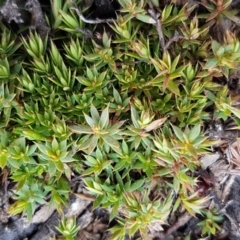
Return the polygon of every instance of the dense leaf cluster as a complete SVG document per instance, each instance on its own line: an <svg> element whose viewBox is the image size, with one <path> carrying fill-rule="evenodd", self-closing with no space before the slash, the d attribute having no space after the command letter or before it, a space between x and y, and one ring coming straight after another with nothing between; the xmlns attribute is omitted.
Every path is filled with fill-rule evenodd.
<svg viewBox="0 0 240 240"><path fill-rule="evenodd" d="M230 18L230 13L216 10L213 1L202 4L211 12L201 17L205 20L199 23L199 18L194 16L194 6L183 6L171 3L162 8L156 0L148 1L120 0L121 10L115 20L96 27L84 22L75 7L84 8L82 1L75 3L60 1L52 1L52 10L46 21L52 32L44 38L34 31L27 36L16 35L1 24L0 39L0 167L10 169L10 178L16 183L15 192L15 202L8 211L13 214L25 212L30 220L38 204L44 204L47 194L60 212L67 200L70 190L69 183L74 176L80 175L90 193L96 197L94 207L111 208L111 219L116 217L120 223L111 230L113 239L124 239L125 234L132 236L139 230L142 236L148 234L148 227L157 222L160 226L166 223L170 213L178 210L184 207L190 214L200 213L207 198L198 195L196 191L198 182L193 173L200 164L199 157L205 154L212 144L203 133L203 122L212 117L208 109L214 109L214 117L225 119L233 113L239 117L239 110L231 106L232 101L228 94L227 88L212 82L214 77L226 76L239 67L240 43L232 33L226 31L223 44L218 43L209 36L209 28L216 22L208 23L221 15ZM216 233L208 230L205 223L203 233ZM158 30L161 30L164 37L163 42ZM161 25L156 24L160 19ZM73 225L74 235L76 230Z"/></svg>

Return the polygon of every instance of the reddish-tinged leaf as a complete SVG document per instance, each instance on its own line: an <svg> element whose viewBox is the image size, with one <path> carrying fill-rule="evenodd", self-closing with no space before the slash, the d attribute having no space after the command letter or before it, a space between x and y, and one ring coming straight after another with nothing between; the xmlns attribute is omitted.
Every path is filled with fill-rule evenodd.
<svg viewBox="0 0 240 240"><path fill-rule="evenodd" d="M152 81L155 81L153 80L157 79L162 76L168 72L168 70L164 70L160 71L157 75Z"/></svg>
<svg viewBox="0 0 240 240"><path fill-rule="evenodd" d="M170 79L170 75L168 74L167 73L164 79L164 81L162 87L163 92L165 92L166 89L168 85L168 83Z"/></svg>
<svg viewBox="0 0 240 240"><path fill-rule="evenodd" d="M206 22L208 22L215 18L216 18L219 13L219 12L220 11L216 10L212 12L206 20Z"/></svg>
<svg viewBox="0 0 240 240"><path fill-rule="evenodd" d="M166 165L167 167L166 162L159 158L155 158L154 161L160 166L166 167Z"/></svg>
<svg viewBox="0 0 240 240"><path fill-rule="evenodd" d="M166 117L159 119L152 122L146 126L143 130L146 132L148 132L154 130L163 125L164 122L166 121L167 117Z"/></svg>

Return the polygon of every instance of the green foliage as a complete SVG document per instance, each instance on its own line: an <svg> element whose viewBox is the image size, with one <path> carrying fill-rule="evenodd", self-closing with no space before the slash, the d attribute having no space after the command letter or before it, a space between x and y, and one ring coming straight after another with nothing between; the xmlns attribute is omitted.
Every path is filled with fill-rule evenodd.
<svg viewBox="0 0 240 240"><path fill-rule="evenodd" d="M84 116L88 126L84 125L72 126L70 126L70 130L75 133L80 134L86 134L85 137L81 138L80 142L79 150L83 150L88 149L86 153L91 154L98 144L99 144L101 148L105 145L107 145L112 148L115 152L121 153L120 147L118 142L117 140L121 137L120 126L125 122L121 122L110 125L109 120L109 111L108 107L103 110L101 115L100 116L96 108L92 105L90 109L91 113L91 117L84 113ZM84 138L84 143L83 141Z"/></svg>
<svg viewBox="0 0 240 240"><path fill-rule="evenodd" d="M164 224L170 213L172 202L172 198L171 194L163 201L158 200L154 201L150 201L148 197L149 193L145 192L143 193L137 192L134 194L125 194L124 199L127 203L126 207L122 210L125 218L119 218L118 223L119 221L119 226L114 227L111 229L112 235L112 239L124 239L124 237L127 233L131 238L138 230L142 236L147 236L148 231L147 228L149 224L157 223L161 225Z"/></svg>
<svg viewBox="0 0 240 240"><path fill-rule="evenodd" d="M43 190L41 185L37 183L34 183L29 186L28 185L24 185L20 190L16 191L16 198L17 202L16 202L10 207L9 212L14 215L22 212L27 214L27 218L30 220L34 212L37 205L38 204L44 204L45 200L44 199L47 193L47 192Z"/></svg>
<svg viewBox="0 0 240 240"><path fill-rule="evenodd" d="M228 77L230 68L231 69L235 69L238 67L239 63L239 58L240 46L239 42L232 33L228 32L226 34L225 40L225 44L223 45L214 40L213 40L211 45L213 53L213 57L209 58L206 63L204 67L206 69L213 69L217 72L222 73L227 77Z"/></svg>
<svg viewBox="0 0 240 240"><path fill-rule="evenodd" d="M217 215L217 213L216 209L211 210L204 211L204 210L201 211L203 214L205 218L205 219L199 223L197 224L202 227L202 234L205 235L215 235L217 230L220 230L221 228L217 223L222 221L224 219L221 216Z"/></svg>
<svg viewBox="0 0 240 240"><path fill-rule="evenodd" d="M10 168L11 180L15 182L15 201L9 210L11 214L26 213L30 220L37 205L49 200L60 211L67 202L70 191L69 181L74 174L80 174L88 191L95 196L94 208L101 207L111 209L110 219L116 218L120 224L111 229L113 239L123 239L126 234L132 236L139 231L144 237L148 232L148 227L155 222L161 225L167 223L170 212L185 208L190 214L203 213L209 219L201 223L205 234L214 234L217 229L215 214L204 213L204 203L209 199L200 197L195 191L197 181L193 173L200 164L199 158L207 152L212 144L203 133L203 123L212 116L208 109L213 109L214 118L240 117L240 111L231 105L233 101L229 95L227 88L213 82L214 78L225 76L239 67L240 45L239 40L231 32L226 32L222 43L212 40L209 34L209 28L223 17L231 18L228 7L230 1L225 1L220 10L214 1L202 1L202 5L208 10L206 15L200 17L212 23L202 24L197 14L192 18L194 7L171 4L161 7L158 1L152 0L154 9L160 16L162 32L166 43L165 49L161 48L155 19L150 15L148 1L120 0L121 10L116 20L108 24L111 30L111 35L107 27L97 35L93 26L82 21L72 7L71 1L51 1L52 10L48 22L52 30L51 34L44 38L32 30L28 36L19 37L1 24L0 63L0 168ZM73 239L78 230L75 220L63 219L58 229L66 239ZM83 34L79 29L86 31L92 38ZM152 196L153 191L158 192L157 197ZM84 0L78 6L84 6Z"/></svg>
<svg viewBox="0 0 240 240"><path fill-rule="evenodd" d="M38 157L42 164L48 165L48 172L53 175L54 175L56 171L63 172L67 170L65 169L64 168L64 164L67 163L75 161L75 159L71 157L71 154L69 154L67 142L66 140L59 142L54 138L52 142L50 143L46 142L45 144L37 144L38 150L39 148L39 153Z"/></svg>
<svg viewBox="0 0 240 240"><path fill-rule="evenodd" d="M202 16L207 17L206 21L211 23L211 24L222 20L224 17L229 19L233 21L234 22L238 23L238 18L234 15L238 14L236 10L231 10L230 7L232 0L226 0L220 1L214 0L208 1L210 0L204 0L200 3L211 13L209 14L205 14Z"/></svg>
<svg viewBox="0 0 240 240"><path fill-rule="evenodd" d="M74 238L77 234L80 228L80 226L77 226L76 222L76 218L72 218L66 219L68 218L63 217L58 227L56 227L56 228L66 240L72 240L76 239Z"/></svg>

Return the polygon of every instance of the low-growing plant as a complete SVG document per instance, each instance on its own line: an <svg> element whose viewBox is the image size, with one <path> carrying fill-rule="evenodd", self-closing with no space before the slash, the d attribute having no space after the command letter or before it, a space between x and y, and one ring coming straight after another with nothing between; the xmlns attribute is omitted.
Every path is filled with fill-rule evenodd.
<svg viewBox="0 0 240 240"><path fill-rule="evenodd" d="M75 217L71 218L69 218L63 217L58 227L55 228L59 231L59 233L65 238L63 239L70 240L74 240L80 228L80 226L77 226L76 219Z"/></svg>
<svg viewBox="0 0 240 240"><path fill-rule="evenodd" d="M212 117L225 120L229 117L240 118L240 111L232 105L232 100L227 88L212 80L221 77L226 77L239 67L239 39L232 33L225 31L222 44L212 39L210 35L212 25L225 18L236 20L235 13L229 10L230 1L205 1L201 3L207 10L205 15L199 16L196 8L187 4L183 6L176 3L163 4L155 0L147 1L119 0L121 7L115 19L98 20L94 26L94 19L87 20L84 16L89 14L85 1L53 1L47 21L52 30L48 36L44 37L32 29L28 35L18 36L3 25L0 26L0 134L0 168L9 168L11 181L15 182L13 202L9 209L11 214L26 213L31 218L38 204L44 204L48 199L61 213L62 207L66 204L71 191L69 181L78 174L83 179L86 189L96 198L92 206L110 209L110 220L116 218L119 224L110 229L113 239L124 239L126 234L131 237L138 232L143 236L147 235L151 224L158 224L161 231L170 214L184 209L192 215L204 213L208 219L200 224L204 228L203 233L209 235L215 233L218 228L215 224L216 216L203 210L209 198L200 196L195 190L198 178L193 174L200 165L199 158L208 152L213 142L209 141L204 133L204 122ZM58 229L65 238L73 239L78 230L75 220L63 219ZM104 28L94 28L98 21L108 22Z"/></svg>
<svg viewBox="0 0 240 240"><path fill-rule="evenodd" d="M26 184L20 189L16 191L16 195L15 199L17 200L14 204L10 206L9 211L13 215L21 213L25 214L26 213L28 219L31 220L33 214L37 206L37 204L44 204L45 202L45 198L47 194L47 191L44 191L42 184L31 182L31 185Z"/></svg>
<svg viewBox="0 0 240 240"><path fill-rule="evenodd" d="M232 10L231 7L232 0L225 0L221 1L213 0L204 0L200 3L211 13L209 14L205 14L206 18L207 17L206 21L211 23L212 24L220 21L224 18L227 18L234 22L238 23L239 21L238 17L236 16L237 12L236 10Z"/></svg>
<svg viewBox="0 0 240 240"><path fill-rule="evenodd" d="M117 140L121 138L120 126L125 122L119 122L111 125L109 122L109 107L105 108L100 116L96 108L92 105L90 111L91 109L91 117L84 113L84 116L88 126L86 125L70 126L70 130L75 133L81 134L85 134L85 137L81 138L80 140L80 144L79 149L83 150L87 149L87 153L91 155L92 151L97 147L98 143L102 148L104 144L106 144L113 149L116 153L121 153L120 147L118 142Z"/></svg>
<svg viewBox="0 0 240 240"><path fill-rule="evenodd" d="M198 223L199 227L200 225L202 229L202 234L205 235L215 235L217 231L221 229L221 227L217 224L219 223L224 219L220 216L218 214L216 210L217 209L212 209L214 210L203 210L201 211L205 218L204 220Z"/></svg>
<svg viewBox="0 0 240 240"><path fill-rule="evenodd" d="M147 236L148 230L149 225L157 222L160 226L165 224L165 222L169 216L172 204L172 196L170 193L163 202L159 200L153 201L149 200L149 193L146 191L142 193L138 191L134 193L130 194L128 193L124 194L124 199L127 203L123 209L121 210L124 218L118 218L119 226L111 228L112 235L112 239L123 239L127 233L131 238L138 230L142 237Z"/></svg>

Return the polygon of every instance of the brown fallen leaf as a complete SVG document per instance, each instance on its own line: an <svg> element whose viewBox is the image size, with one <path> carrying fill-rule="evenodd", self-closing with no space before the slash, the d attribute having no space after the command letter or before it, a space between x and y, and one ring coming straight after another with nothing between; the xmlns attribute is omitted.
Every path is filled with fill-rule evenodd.
<svg viewBox="0 0 240 240"><path fill-rule="evenodd" d="M225 151L225 152L227 156L227 160L228 158L229 163L232 163L238 167L240 167L240 139L238 139L228 147Z"/></svg>

